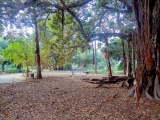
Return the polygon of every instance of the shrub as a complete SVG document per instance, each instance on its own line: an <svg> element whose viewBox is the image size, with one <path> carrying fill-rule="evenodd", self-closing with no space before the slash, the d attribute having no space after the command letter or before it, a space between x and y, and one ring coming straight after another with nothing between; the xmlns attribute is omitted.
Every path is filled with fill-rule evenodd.
<svg viewBox="0 0 160 120"><path fill-rule="evenodd" d="M123 68L122 64L118 64L117 69L118 70L120 71L124 69Z"/></svg>
<svg viewBox="0 0 160 120"><path fill-rule="evenodd" d="M6 68L5 71L7 73L18 73L20 70L16 68Z"/></svg>
<svg viewBox="0 0 160 120"><path fill-rule="evenodd" d="M65 63L64 68L68 69L72 69L72 64L70 63Z"/></svg>

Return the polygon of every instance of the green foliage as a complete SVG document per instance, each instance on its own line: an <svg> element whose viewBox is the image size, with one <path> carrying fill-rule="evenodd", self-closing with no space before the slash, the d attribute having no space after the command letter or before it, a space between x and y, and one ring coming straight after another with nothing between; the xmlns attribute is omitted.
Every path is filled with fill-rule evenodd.
<svg viewBox="0 0 160 120"><path fill-rule="evenodd" d="M7 73L18 73L20 70L16 68L6 68L5 71Z"/></svg>
<svg viewBox="0 0 160 120"><path fill-rule="evenodd" d="M0 48L1 50L5 49L8 45L8 41L3 39L4 38L0 37Z"/></svg>
<svg viewBox="0 0 160 120"><path fill-rule="evenodd" d="M17 65L22 64L24 66L33 65L34 61L34 51L32 47L29 43L25 42L20 43L16 42L14 42L10 44L7 48L3 50L3 54L2 54L6 60L13 62L13 64Z"/></svg>
<svg viewBox="0 0 160 120"><path fill-rule="evenodd" d="M64 66L66 62L71 62L73 56L79 48L82 50L86 49L87 47L87 43L78 30L77 24L73 19L73 17L67 14L65 14L65 26L62 26L61 19L62 19L60 14L58 11L56 14L52 15L50 15L46 23L47 28L47 31L51 31L49 32L45 32L44 34L43 27L43 22L39 24L40 32L40 40L43 45L43 49L41 51L41 56L42 56L44 60L41 61L48 60L47 63L48 65L53 64L54 64L55 67L59 67L59 68Z"/></svg>
<svg viewBox="0 0 160 120"><path fill-rule="evenodd" d="M0 65L4 63L3 62L6 60L3 58L3 56L0 55Z"/></svg>
<svg viewBox="0 0 160 120"><path fill-rule="evenodd" d="M122 55L122 50L121 39L119 38L115 38L111 40L109 44L109 47L110 57L116 60L117 58L120 59Z"/></svg>
<svg viewBox="0 0 160 120"><path fill-rule="evenodd" d="M124 70L123 69L123 65L122 64L118 64L117 66L117 70L120 71Z"/></svg>
<svg viewBox="0 0 160 120"><path fill-rule="evenodd" d="M65 63L64 66L64 68L68 69L72 69L72 64L70 63Z"/></svg>
<svg viewBox="0 0 160 120"><path fill-rule="evenodd" d="M106 50L106 47L102 47L101 50L102 53L108 52Z"/></svg>

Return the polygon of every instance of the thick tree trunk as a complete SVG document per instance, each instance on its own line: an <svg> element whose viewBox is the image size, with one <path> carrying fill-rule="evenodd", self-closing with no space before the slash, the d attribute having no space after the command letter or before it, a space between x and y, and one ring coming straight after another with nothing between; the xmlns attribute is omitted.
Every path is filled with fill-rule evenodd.
<svg viewBox="0 0 160 120"><path fill-rule="evenodd" d="M42 79L41 70L40 57L40 50L39 45L38 32L37 20L35 18L35 35L36 49L36 58L37 62L36 60L37 64L37 77L36 75L37 79Z"/></svg>
<svg viewBox="0 0 160 120"><path fill-rule="evenodd" d="M128 51L127 56L127 68L126 75L130 77L131 77L132 68L131 67L131 44L130 46L131 39L129 37L129 40L127 42L127 47Z"/></svg>
<svg viewBox="0 0 160 120"><path fill-rule="evenodd" d="M108 70L108 77L112 77L112 73L111 68L110 61L109 57L110 58L108 44L108 38L106 36L105 40L106 50L107 57L106 58L106 62Z"/></svg>
<svg viewBox="0 0 160 120"><path fill-rule="evenodd" d="M123 64L123 72L125 76L126 74L126 70L127 66L126 61L126 57L124 47L124 40L122 38L122 52Z"/></svg>
<svg viewBox="0 0 160 120"><path fill-rule="evenodd" d="M140 97L141 95L145 95L147 98L152 99L153 99L154 96L157 100L160 100L159 83L160 78L159 75L160 67L159 63L160 55L159 57L160 51L159 53L160 47L160 33L159 35L160 29L160 8L160 1L158 0L152 1L154 0L138 0L140 1L133 0L135 17L137 22L137 31L139 40L137 42L138 52L137 57L137 61L136 80L136 94L138 103L139 103Z"/></svg>

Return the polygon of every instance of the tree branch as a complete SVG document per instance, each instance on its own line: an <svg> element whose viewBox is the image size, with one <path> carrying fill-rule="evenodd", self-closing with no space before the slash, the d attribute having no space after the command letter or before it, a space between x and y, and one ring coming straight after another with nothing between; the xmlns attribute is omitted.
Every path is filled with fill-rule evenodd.
<svg viewBox="0 0 160 120"><path fill-rule="evenodd" d="M132 13L132 10L130 9L126 10L122 10L112 7L105 6L106 9L112 11L112 12L123 13Z"/></svg>
<svg viewBox="0 0 160 120"><path fill-rule="evenodd" d="M89 41L88 42L92 39L91 38L95 37L99 37L97 36L102 37L106 37L104 36L110 37L114 36L115 37L119 37L124 38L125 37L129 37L129 35L120 33L95 33L90 36L88 37L90 38Z"/></svg>
<svg viewBox="0 0 160 120"><path fill-rule="evenodd" d="M67 10L75 19L78 23L80 26L80 30L82 33L83 37L87 39L87 37L84 31L83 26L81 22L74 12L73 13L70 9L68 10Z"/></svg>
<svg viewBox="0 0 160 120"><path fill-rule="evenodd" d="M93 0L85 0L82 2L78 1L68 6L71 8L78 7L79 7L84 5L87 4Z"/></svg>
<svg viewBox="0 0 160 120"><path fill-rule="evenodd" d="M126 6L128 10L132 10L132 7L128 4L126 0L118 0L121 2Z"/></svg>

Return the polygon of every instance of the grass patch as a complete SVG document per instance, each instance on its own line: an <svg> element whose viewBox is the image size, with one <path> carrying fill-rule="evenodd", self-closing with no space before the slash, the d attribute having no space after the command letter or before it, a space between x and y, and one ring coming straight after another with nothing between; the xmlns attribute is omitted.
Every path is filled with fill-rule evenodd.
<svg viewBox="0 0 160 120"><path fill-rule="evenodd" d="M5 71L7 73L18 73L20 70L16 68L6 68Z"/></svg>
<svg viewBox="0 0 160 120"><path fill-rule="evenodd" d="M123 71L119 70L121 71L113 71L114 74L123 74Z"/></svg>

